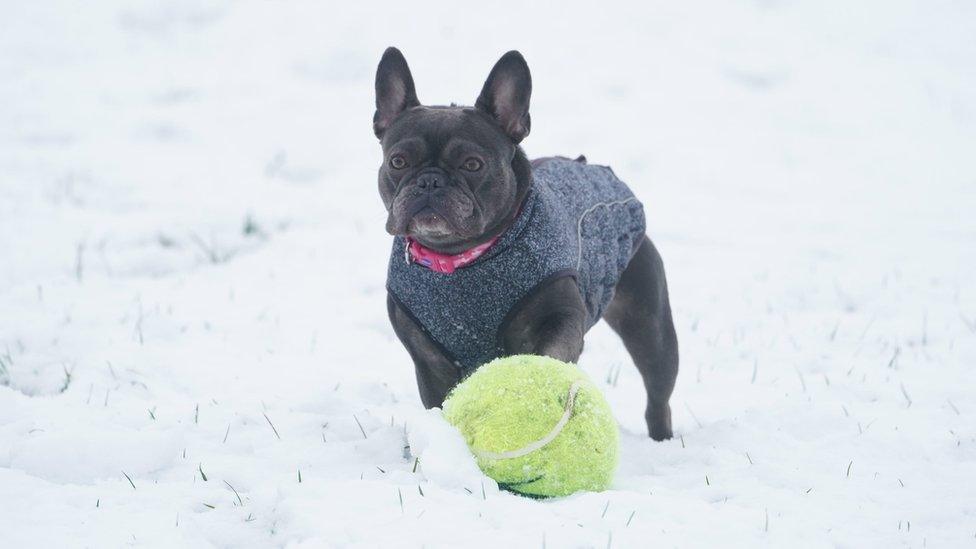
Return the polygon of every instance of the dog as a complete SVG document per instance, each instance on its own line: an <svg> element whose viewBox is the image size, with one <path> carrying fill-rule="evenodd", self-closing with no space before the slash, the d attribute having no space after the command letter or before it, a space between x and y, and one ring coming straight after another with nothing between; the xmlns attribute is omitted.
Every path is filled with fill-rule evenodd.
<svg viewBox="0 0 976 549"><path fill-rule="evenodd" d="M395 332L414 362L420 397L426 408L440 407L451 389L479 366L502 355L537 354L575 363L583 349L584 334L602 317L620 337L642 377L647 396L645 419L652 440L672 438L670 399L678 371L678 349L662 258L646 234L643 206L608 167L589 165L584 158L547 157L530 161L520 145L530 132L531 74L524 58L517 50L504 54L492 68L473 107L420 105L406 58L393 46L384 52L376 73L376 109L372 126L384 153L378 176L379 192L388 214L385 228L394 238L387 280L389 318Z"/></svg>

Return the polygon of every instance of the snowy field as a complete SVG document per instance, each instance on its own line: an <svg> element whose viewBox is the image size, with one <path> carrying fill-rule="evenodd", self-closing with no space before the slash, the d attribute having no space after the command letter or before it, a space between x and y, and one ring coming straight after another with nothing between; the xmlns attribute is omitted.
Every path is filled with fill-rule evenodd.
<svg viewBox="0 0 976 549"><path fill-rule="evenodd" d="M420 3L188 1L4 2L0 22L0 547L921 547L973 547L976 541L976 7L972 2L655 1L621 5L482 5L483 10ZM622 429L622 461L612 490L551 501L527 500L501 491L479 473L457 435L418 400L412 365L385 318L384 281L390 242L375 182L381 152L371 131L373 70L385 46L399 45L412 66L421 102L472 102L495 59L508 49L521 49L534 72L533 132L523 144L530 156L586 154L591 162L611 165L647 205L649 231L666 259L683 368L672 400L676 438L659 444L645 437L641 380L614 335L601 323L589 334L580 365L603 387Z"/></svg>

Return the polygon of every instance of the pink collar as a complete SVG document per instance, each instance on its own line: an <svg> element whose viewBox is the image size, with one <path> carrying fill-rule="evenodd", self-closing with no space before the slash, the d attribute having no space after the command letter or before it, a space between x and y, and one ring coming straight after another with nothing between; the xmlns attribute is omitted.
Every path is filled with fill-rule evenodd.
<svg viewBox="0 0 976 549"><path fill-rule="evenodd" d="M488 241L458 254L450 255L440 253L425 247L411 237L406 237L406 248L405 253L407 262L410 263L411 259L418 264L439 273L446 274L451 274L458 268L463 267L473 262L482 255L498 240L499 235Z"/></svg>

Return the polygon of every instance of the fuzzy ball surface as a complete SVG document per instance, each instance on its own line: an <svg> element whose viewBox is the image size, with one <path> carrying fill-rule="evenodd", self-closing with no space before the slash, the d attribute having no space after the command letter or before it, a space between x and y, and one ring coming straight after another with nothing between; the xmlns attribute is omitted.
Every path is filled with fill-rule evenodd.
<svg viewBox="0 0 976 549"><path fill-rule="evenodd" d="M451 392L443 406L444 417L461 432L482 470L506 490L534 497L555 497L568 495L578 491L600 491L610 486L617 463L619 439L618 426L602 393L577 366L546 357L531 355L518 355L497 359L479 368Z"/></svg>

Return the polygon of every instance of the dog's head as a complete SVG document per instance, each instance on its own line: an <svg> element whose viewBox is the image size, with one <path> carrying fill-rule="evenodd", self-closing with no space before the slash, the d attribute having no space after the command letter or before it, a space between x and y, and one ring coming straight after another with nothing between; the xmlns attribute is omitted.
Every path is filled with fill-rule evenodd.
<svg viewBox="0 0 976 549"><path fill-rule="evenodd" d="M452 106L424 106L418 101L412 76L405 59L399 50L391 47L386 50L378 66L376 78L376 109L373 126L384 152L378 178L380 194L388 211L386 229L390 234L410 236L425 246L446 253L455 253L486 241L500 233L512 222L531 183L530 165L519 145L530 130L529 102L531 91L531 78L527 64L519 52L511 51L502 56L491 71L473 107Z"/></svg>

